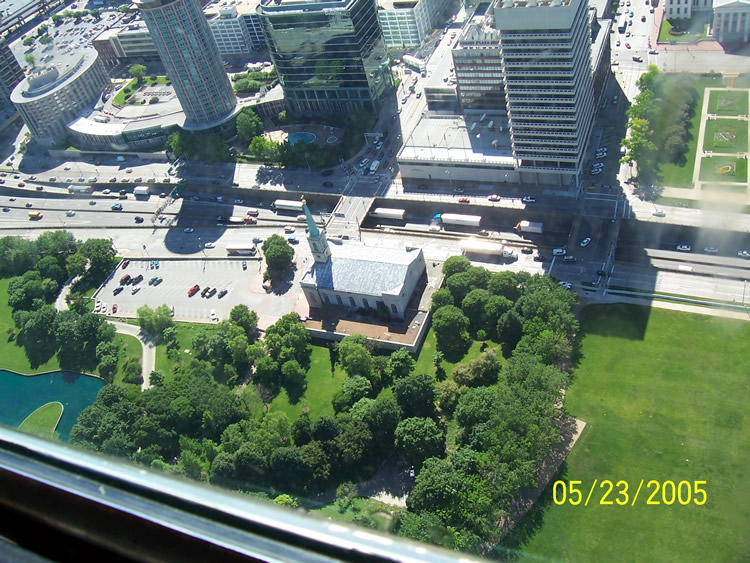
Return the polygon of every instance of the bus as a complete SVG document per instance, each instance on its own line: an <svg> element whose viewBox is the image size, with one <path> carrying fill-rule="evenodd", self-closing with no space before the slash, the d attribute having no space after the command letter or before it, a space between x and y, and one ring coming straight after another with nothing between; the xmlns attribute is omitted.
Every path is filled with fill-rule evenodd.
<svg viewBox="0 0 750 563"><path fill-rule="evenodd" d="M405 65L421 73L426 71L426 62L423 60L408 54L402 57L402 60Z"/></svg>
<svg viewBox="0 0 750 563"><path fill-rule="evenodd" d="M623 13L620 17L617 28L620 34L621 33L625 33L627 28L627 22L628 18L627 13Z"/></svg>
<svg viewBox="0 0 750 563"><path fill-rule="evenodd" d="M274 201L273 206L276 211L291 211L296 212L296 214L302 213L304 210L304 205L302 201L288 200L279 199Z"/></svg>
<svg viewBox="0 0 750 563"><path fill-rule="evenodd" d="M91 194L94 190L94 186L90 185L74 185L70 184L67 189L70 194Z"/></svg>
<svg viewBox="0 0 750 563"><path fill-rule="evenodd" d="M227 254L230 256L253 256L258 252L254 244L248 244L246 245L231 245L226 247Z"/></svg>

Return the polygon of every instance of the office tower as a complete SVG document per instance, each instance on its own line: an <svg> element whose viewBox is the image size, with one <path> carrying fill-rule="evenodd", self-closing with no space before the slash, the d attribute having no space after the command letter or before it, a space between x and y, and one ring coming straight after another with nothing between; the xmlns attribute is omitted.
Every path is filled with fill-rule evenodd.
<svg viewBox="0 0 750 563"><path fill-rule="evenodd" d="M296 113L350 113L362 107L374 112L380 109L383 96L392 89L393 83L384 42L377 18L377 7L374 0L336 0L318 3L307 0L263 0L258 8L262 28L285 95L288 107Z"/></svg>
<svg viewBox="0 0 750 563"><path fill-rule="evenodd" d="M198 0L136 0L137 5L145 22L186 116L185 129L204 129L220 123L231 116L236 106L236 100L231 84L223 67L221 57Z"/></svg>

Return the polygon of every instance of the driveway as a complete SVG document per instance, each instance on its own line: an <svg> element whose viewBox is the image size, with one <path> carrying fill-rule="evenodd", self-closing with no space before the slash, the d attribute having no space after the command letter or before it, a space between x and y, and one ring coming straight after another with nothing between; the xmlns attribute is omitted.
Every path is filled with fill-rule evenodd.
<svg viewBox="0 0 750 563"><path fill-rule="evenodd" d="M141 389L144 390L150 388L149 374L155 369L155 346L150 335L142 331L140 327L124 323L113 321L109 321L115 328L117 333L125 334L136 337L140 342L142 346L142 367L143 381Z"/></svg>

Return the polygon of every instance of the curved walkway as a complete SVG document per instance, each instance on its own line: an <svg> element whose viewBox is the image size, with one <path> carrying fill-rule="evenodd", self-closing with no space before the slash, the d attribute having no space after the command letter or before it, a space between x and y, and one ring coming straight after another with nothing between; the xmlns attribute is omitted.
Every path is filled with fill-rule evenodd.
<svg viewBox="0 0 750 563"><path fill-rule="evenodd" d="M142 346L142 366L143 382L141 388L143 390L150 388L149 374L155 369L155 346L150 335L141 330L140 327L116 321L108 321L113 325L118 333L125 334L136 337L140 342Z"/></svg>

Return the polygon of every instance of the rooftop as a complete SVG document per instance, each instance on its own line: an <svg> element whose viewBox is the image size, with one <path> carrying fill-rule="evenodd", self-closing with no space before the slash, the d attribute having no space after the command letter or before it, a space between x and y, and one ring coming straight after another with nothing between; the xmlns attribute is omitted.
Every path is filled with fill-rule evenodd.
<svg viewBox="0 0 750 563"><path fill-rule="evenodd" d="M409 9L416 7L420 0L378 0L377 4L379 8L386 10L390 10Z"/></svg>
<svg viewBox="0 0 750 563"><path fill-rule="evenodd" d="M257 11L257 7L261 4L261 0L221 0L217 1L213 1L204 6L203 10L207 15L212 14L218 14L223 9L235 8L239 15L252 13L254 15Z"/></svg>
<svg viewBox="0 0 750 563"><path fill-rule="evenodd" d="M310 271L303 278L304 282L315 283L322 288L334 289L338 291L377 296L385 294L399 295L411 264L419 258L422 248L392 249L376 247L365 247L355 244L330 245L332 256L326 264L314 263Z"/></svg>
<svg viewBox="0 0 750 563"><path fill-rule="evenodd" d="M569 5L571 0L498 0L496 3L496 7L505 9L512 8L532 8L555 7L565 6Z"/></svg>

